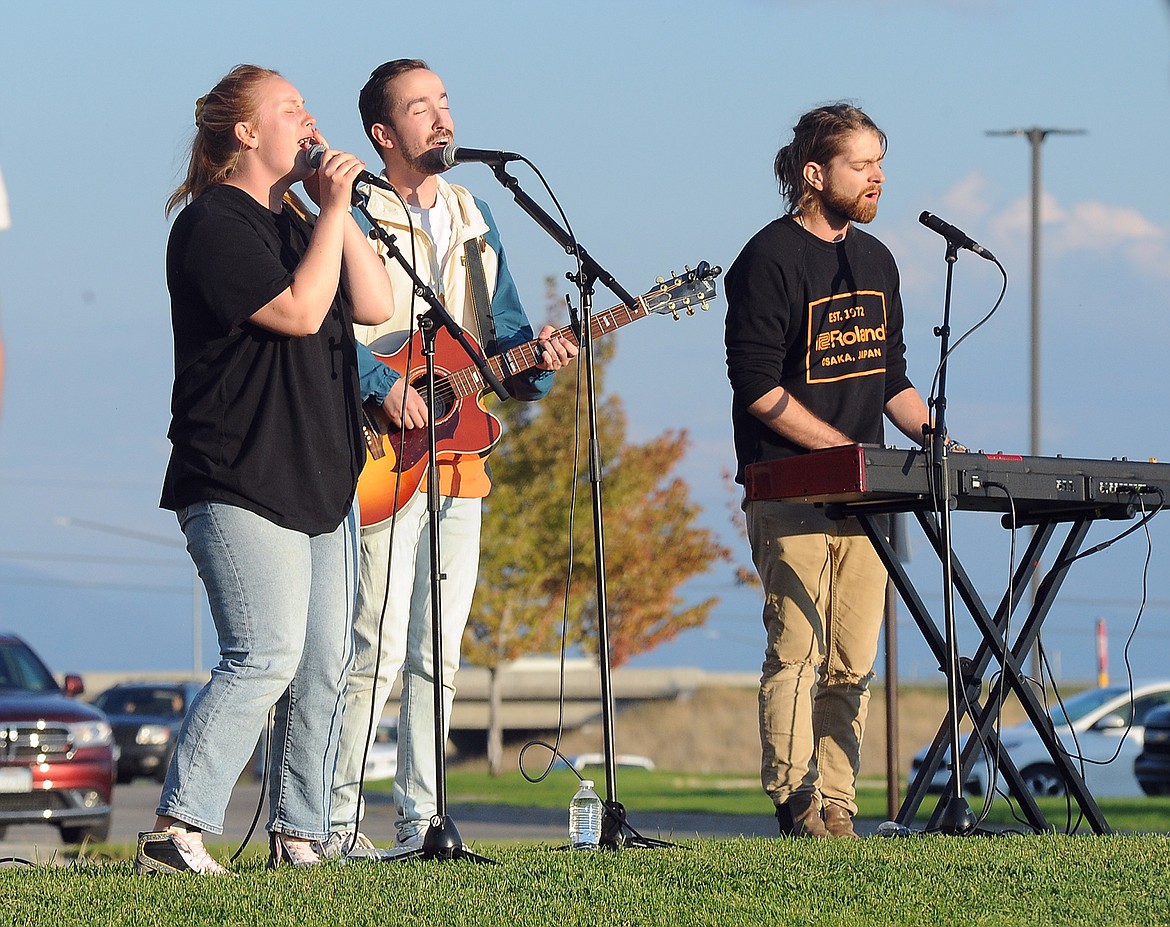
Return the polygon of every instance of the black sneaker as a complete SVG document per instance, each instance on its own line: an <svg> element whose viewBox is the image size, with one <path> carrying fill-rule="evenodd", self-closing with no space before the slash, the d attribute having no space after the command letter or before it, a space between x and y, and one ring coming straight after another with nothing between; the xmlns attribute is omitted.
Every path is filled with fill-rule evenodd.
<svg viewBox="0 0 1170 927"><path fill-rule="evenodd" d="M232 874L212 858L204 846L201 832L195 831L181 832L140 832L135 863L136 872L143 875L185 873L227 875Z"/></svg>

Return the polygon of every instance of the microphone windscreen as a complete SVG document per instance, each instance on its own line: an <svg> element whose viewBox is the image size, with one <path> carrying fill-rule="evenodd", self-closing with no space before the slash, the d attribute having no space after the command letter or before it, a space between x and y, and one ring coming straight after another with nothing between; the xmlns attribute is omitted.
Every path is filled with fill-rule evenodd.
<svg viewBox="0 0 1170 927"><path fill-rule="evenodd" d="M322 144L313 144L307 151L307 160L309 165L315 170L319 168L324 155L327 150L326 146Z"/></svg>

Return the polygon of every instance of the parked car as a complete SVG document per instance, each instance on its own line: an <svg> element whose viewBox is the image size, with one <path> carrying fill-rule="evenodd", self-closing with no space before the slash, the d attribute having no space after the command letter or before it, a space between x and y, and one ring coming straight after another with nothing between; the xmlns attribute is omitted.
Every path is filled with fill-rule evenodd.
<svg viewBox="0 0 1170 927"><path fill-rule="evenodd" d="M376 728L374 740L370 745L365 764L364 779L367 782L394 778L397 768L398 732L396 719L391 720L383 719Z"/></svg>
<svg viewBox="0 0 1170 927"><path fill-rule="evenodd" d="M56 825L65 843L107 839L109 831L115 771L116 748L109 723L101 711L74 698L85 690L80 676L66 675L63 690L27 643L11 633L0 633L0 837L14 824L45 823Z"/></svg>
<svg viewBox="0 0 1170 927"><path fill-rule="evenodd" d="M1144 728L1143 747L1134 764L1134 772L1140 787L1145 794L1153 796L1170 795L1170 706L1163 706L1152 711L1146 716Z"/></svg>
<svg viewBox="0 0 1170 927"><path fill-rule="evenodd" d="M1095 797L1129 797L1142 795L1134 770L1134 760L1142 748L1143 726L1150 713L1161 706L1170 704L1170 680L1134 684L1132 698L1128 684L1087 690L1060 702L1052 701L1050 711L1055 731L1075 767L1080 770L1090 793ZM1034 795L1064 795L1065 785L1047 749L1029 721L1004 729L1000 736L1000 742ZM967 792L978 795L985 791L989 769L980 754L964 786ZM931 781L931 791L944 791L950 780L949 767L945 761ZM914 756L910 777L916 775L929 747L925 747ZM1084 757L1083 769L1078 757Z"/></svg>
<svg viewBox="0 0 1170 927"><path fill-rule="evenodd" d="M579 773L584 772L587 767L605 767L605 754L598 752L589 752L568 757L568 764ZM615 754L615 767L632 768L639 768L652 771L656 768L652 759L643 755L627 754ZM555 768L563 768L566 764L560 761L555 764Z"/></svg>
<svg viewBox="0 0 1170 927"><path fill-rule="evenodd" d="M201 687L194 683L122 683L109 688L95 699L94 704L105 713L110 722L119 751L117 766L117 782L127 783L138 777L150 777L160 782L164 780L180 727L190 703Z"/></svg>
<svg viewBox="0 0 1170 927"><path fill-rule="evenodd" d="M365 764L364 779L366 783L380 780L393 779L397 769L397 757L398 739L397 716L383 718L378 724L373 741L370 745ZM267 746L267 730L260 737L248 767L254 780L262 780L265 770L265 753Z"/></svg>

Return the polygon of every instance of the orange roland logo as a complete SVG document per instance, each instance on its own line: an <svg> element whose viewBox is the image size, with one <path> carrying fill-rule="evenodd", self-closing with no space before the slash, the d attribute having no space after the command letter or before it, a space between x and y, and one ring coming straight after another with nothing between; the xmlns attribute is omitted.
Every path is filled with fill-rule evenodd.
<svg viewBox="0 0 1170 927"><path fill-rule="evenodd" d="M855 326L851 329L843 331L836 330L822 333L816 338L816 351L828 351L837 348L846 347L873 342L885 343L885 328L884 324L874 327L863 328L859 326Z"/></svg>
<svg viewBox="0 0 1170 927"><path fill-rule="evenodd" d="M885 368L885 348L887 333L885 296L879 291L856 291L812 302L809 306L807 356L807 383L820 383L884 373Z"/></svg>

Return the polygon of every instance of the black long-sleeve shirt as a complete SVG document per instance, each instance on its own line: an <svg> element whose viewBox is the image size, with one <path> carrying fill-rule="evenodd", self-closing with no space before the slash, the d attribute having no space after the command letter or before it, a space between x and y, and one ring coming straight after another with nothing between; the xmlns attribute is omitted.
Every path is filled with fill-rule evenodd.
<svg viewBox="0 0 1170 927"><path fill-rule="evenodd" d="M727 312L725 338L728 372L733 390L732 414L737 461L737 481L742 482L744 467L753 462L797 455L807 450L772 430L747 409L775 387L781 387L814 414L859 443L880 443L883 438L883 409L889 400L910 386L904 358L903 315L896 264L888 249L874 237L853 225L840 243L824 242L787 216L766 225L746 245L726 275Z"/></svg>

